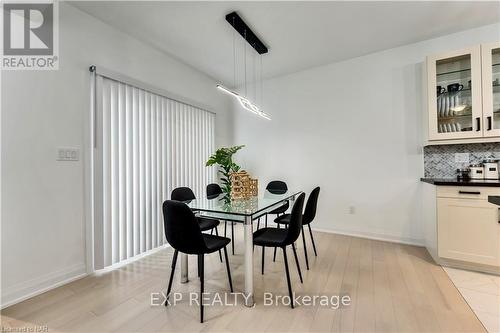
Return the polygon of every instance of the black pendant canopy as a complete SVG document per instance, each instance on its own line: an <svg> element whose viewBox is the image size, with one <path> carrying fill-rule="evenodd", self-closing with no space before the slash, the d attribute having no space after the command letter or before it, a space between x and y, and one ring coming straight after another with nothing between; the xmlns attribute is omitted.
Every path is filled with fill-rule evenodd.
<svg viewBox="0 0 500 333"><path fill-rule="evenodd" d="M226 15L226 21L246 40L260 55L267 53L268 49L263 43L248 26L236 12L232 12Z"/></svg>

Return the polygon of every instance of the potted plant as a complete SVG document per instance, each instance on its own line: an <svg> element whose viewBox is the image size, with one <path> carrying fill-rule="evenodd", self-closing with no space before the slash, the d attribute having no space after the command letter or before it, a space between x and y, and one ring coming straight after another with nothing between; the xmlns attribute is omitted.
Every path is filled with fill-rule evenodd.
<svg viewBox="0 0 500 333"><path fill-rule="evenodd" d="M226 148L227 147L220 148L212 155L211 155L206 163L206 166L212 166L217 164L219 168L218 172L220 173L221 184L221 188L224 194L224 198L226 202L230 202L231 192L231 182L230 177L231 173L236 172L240 170L240 166L233 162L232 158L235 153L244 147L244 145L239 145L241 146L237 146Z"/></svg>

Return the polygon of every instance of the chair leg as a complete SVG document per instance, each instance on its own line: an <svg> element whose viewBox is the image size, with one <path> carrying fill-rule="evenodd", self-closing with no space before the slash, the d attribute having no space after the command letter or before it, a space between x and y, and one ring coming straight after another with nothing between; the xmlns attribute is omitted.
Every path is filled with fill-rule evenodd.
<svg viewBox="0 0 500 333"><path fill-rule="evenodd" d="M289 271L288 261L287 260L286 247L283 247L283 253L285 265L286 274L288 287L289 294L291 307L292 309L294 308L292 291L291 286L290 276Z"/></svg>
<svg viewBox="0 0 500 333"><path fill-rule="evenodd" d="M303 279L302 276L299 262L296 250L295 245L296 244L292 243L292 247L294 255L297 268L301 283L303 283Z"/></svg>
<svg viewBox="0 0 500 333"><path fill-rule="evenodd" d="M200 282L201 280L200 287L200 323L203 323L204 313L203 303L204 285L204 254L200 254L202 255L198 255L200 264Z"/></svg>
<svg viewBox="0 0 500 333"><path fill-rule="evenodd" d="M308 259L307 251L305 239L304 229L302 226L302 233L301 231L302 235L303 243L305 258L306 262L306 266L307 270L309 270L309 266Z"/></svg>
<svg viewBox="0 0 500 333"><path fill-rule="evenodd" d="M199 255L197 259L198 275L199 279L201 275L200 274L201 270L201 266L200 259L201 259Z"/></svg>
<svg viewBox="0 0 500 333"><path fill-rule="evenodd" d="M232 251L232 255L235 255L234 240L234 222L231 222L231 233L232 233L231 237L232 241L231 240Z"/></svg>
<svg viewBox="0 0 500 333"><path fill-rule="evenodd" d="M264 272L264 266L265 252L265 248L266 247L262 246L262 261L261 265L262 264L261 273L263 276Z"/></svg>
<svg viewBox="0 0 500 333"><path fill-rule="evenodd" d="M317 256L317 253L315 244L312 231L310 224L308 224L309 231L312 243L315 256Z"/></svg>
<svg viewBox="0 0 500 333"><path fill-rule="evenodd" d="M276 259L276 255L277 249L275 246L274 251L273 257L273 261L274 263ZM277 228L279 229L281 228L279 223L278 225L277 223Z"/></svg>
<svg viewBox="0 0 500 333"><path fill-rule="evenodd" d="M226 263L226 267L229 281L230 289L231 292L233 292L233 287L231 275L229 262L228 258L227 249L228 248L224 247L224 254Z"/></svg>
<svg viewBox="0 0 500 333"><path fill-rule="evenodd" d="M164 305L167 306L168 306L168 298L169 298L172 286L173 279L178 255L178 251L176 250L175 249L174 253L171 266L171 272L169 280L169 284L168 284L166 300Z"/></svg>
<svg viewBox="0 0 500 333"><path fill-rule="evenodd" d="M223 262L221 250L217 251L219 252L220 261L221 263ZM218 232L218 228L217 227L213 228L215 229L215 232L216 236L219 236Z"/></svg>

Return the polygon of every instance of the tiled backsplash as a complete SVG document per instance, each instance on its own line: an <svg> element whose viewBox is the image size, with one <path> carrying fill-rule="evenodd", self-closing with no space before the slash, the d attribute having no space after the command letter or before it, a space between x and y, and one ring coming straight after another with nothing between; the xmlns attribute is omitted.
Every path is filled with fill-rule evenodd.
<svg viewBox="0 0 500 333"><path fill-rule="evenodd" d="M456 177L456 169L459 168L466 167L470 164L479 163L483 161L484 159L493 157L500 159L500 143L482 143L480 144L448 145L430 146L424 147L424 167L425 177L432 178L452 178ZM469 153L469 163L459 163L455 162L455 153Z"/></svg>

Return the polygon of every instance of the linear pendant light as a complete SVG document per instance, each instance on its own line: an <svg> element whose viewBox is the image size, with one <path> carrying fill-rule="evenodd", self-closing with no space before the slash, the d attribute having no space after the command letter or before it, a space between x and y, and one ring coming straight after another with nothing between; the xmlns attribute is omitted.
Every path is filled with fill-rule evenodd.
<svg viewBox="0 0 500 333"><path fill-rule="evenodd" d="M226 21L243 37L246 42L250 44L261 57L261 73L260 77L261 83L261 101L262 99L262 54L267 53L268 49L246 24L236 12L233 12L226 15ZM223 92L236 98L240 104L244 109L253 113L267 120L271 120L270 116L261 110L257 105L253 103L247 98L234 91L227 88L221 84L217 84L217 88ZM236 86L236 65L235 42L234 31L233 34L233 59L234 83ZM246 43L245 45L245 60L244 64L245 70L245 92L247 91L246 87L247 83L246 76ZM256 85L256 79L254 83Z"/></svg>
<svg viewBox="0 0 500 333"><path fill-rule="evenodd" d="M217 88L220 90L226 93L235 97L243 108L251 112L268 120L271 120L270 116L268 115L264 112L260 110L258 106L249 101L248 99L229 89L219 84L218 83Z"/></svg>

